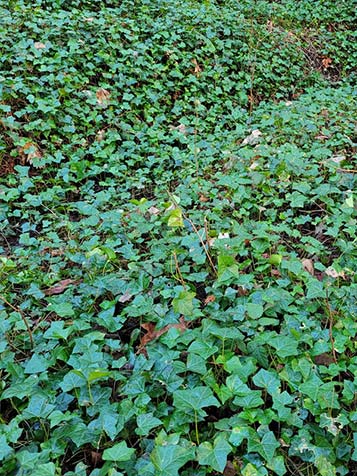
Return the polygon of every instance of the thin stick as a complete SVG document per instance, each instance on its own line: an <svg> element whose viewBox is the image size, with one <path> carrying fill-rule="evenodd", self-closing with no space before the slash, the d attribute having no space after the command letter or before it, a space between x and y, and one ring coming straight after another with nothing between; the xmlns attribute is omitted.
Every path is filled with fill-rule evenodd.
<svg viewBox="0 0 357 476"><path fill-rule="evenodd" d="M342 173L357 173L357 170L355 169L347 169L337 168L336 170Z"/></svg>
<svg viewBox="0 0 357 476"><path fill-rule="evenodd" d="M194 231L197 235L203 248L205 253L214 272L217 276L217 271L215 266L210 255L206 245L203 240L197 229L197 228L194 224L191 219L189 219L187 215L182 211L182 215L191 225ZM173 196L170 191L167 190L167 192L172 200L173 200L174 204L178 207L178 204Z"/></svg>
<svg viewBox="0 0 357 476"><path fill-rule="evenodd" d="M28 332L32 348L34 347L34 343L32 331L30 327L29 323L25 315L22 310L14 306L2 296L0 294L0 300L4 302L6 304L12 309L20 314Z"/></svg>
<svg viewBox="0 0 357 476"><path fill-rule="evenodd" d="M176 269L179 277L179 279L181 283L185 290L186 290L186 285L184 280L182 276L178 261L177 256L175 251L174 250L173 254L175 262Z"/></svg>
<svg viewBox="0 0 357 476"><path fill-rule="evenodd" d="M331 344L332 354L334 362L335 363L337 363L337 358L334 344L333 331L333 311L331 310L330 303L329 304L327 289L326 290L326 298L325 300L329 317L329 336Z"/></svg>

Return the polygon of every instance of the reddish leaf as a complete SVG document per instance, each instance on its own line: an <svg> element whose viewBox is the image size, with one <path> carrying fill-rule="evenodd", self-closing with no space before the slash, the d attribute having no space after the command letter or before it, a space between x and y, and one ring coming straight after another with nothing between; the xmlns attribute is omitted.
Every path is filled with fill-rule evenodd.
<svg viewBox="0 0 357 476"><path fill-rule="evenodd" d="M57 283L53 286L43 291L45 295L49 296L63 293L67 288L69 285L74 284L78 284L79 282L78 280L68 279L64 279Z"/></svg>
<svg viewBox="0 0 357 476"><path fill-rule="evenodd" d="M188 324L185 320L182 315L179 320L179 323L175 324L169 324L162 328L156 331L156 324L151 322L141 324L141 327L147 331L141 338L140 343L138 350L138 353L146 353L145 346L152 341L158 338L172 328L176 328L182 331L184 331L188 328Z"/></svg>

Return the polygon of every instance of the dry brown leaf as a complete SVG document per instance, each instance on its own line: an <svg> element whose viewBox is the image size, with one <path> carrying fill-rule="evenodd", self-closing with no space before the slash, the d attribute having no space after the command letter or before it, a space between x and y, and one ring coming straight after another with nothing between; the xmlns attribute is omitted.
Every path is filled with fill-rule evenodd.
<svg viewBox="0 0 357 476"><path fill-rule="evenodd" d="M157 208L153 206L151 206L148 210L148 212L152 215L158 215L160 212L161 211Z"/></svg>
<svg viewBox="0 0 357 476"><path fill-rule="evenodd" d="M35 42L34 45L35 48L38 49L45 49L46 47L46 45L44 43L40 42Z"/></svg>
<svg viewBox="0 0 357 476"><path fill-rule="evenodd" d="M188 329L188 324L182 315L179 320L179 323L175 324L169 324L158 330L156 330L156 324L151 322L141 324L141 327L147 331L141 338L139 347L138 351L139 353L143 352L146 353L145 346L152 341L155 340L168 331L172 328L175 328L184 331Z"/></svg>
<svg viewBox="0 0 357 476"><path fill-rule="evenodd" d="M43 293L47 296L55 295L63 293L71 284L77 284L81 281L70 279L65 279L60 281L53 286L44 290Z"/></svg>
<svg viewBox="0 0 357 476"><path fill-rule="evenodd" d="M120 296L118 300L120 303L124 303L130 301L132 297L132 294L131 294L127 292L126 292L121 296Z"/></svg>
<svg viewBox="0 0 357 476"><path fill-rule="evenodd" d="M107 105L110 99L110 92L107 90L103 88L99 88L96 92L97 103L100 105L104 106L108 106Z"/></svg>
<svg viewBox="0 0 357 476"><path fill-rule="evenodd" d="M198 77L199 77L201 72L202 72L202 70L198 63L196 59L194 58L192 61L192 62L194 65L194 74Z"/></svg>
<svg viewBox="0 0 357 476"><path fill-rule="evenodd" d="M95 137L95 140L98 142L104 141L103 140L105 136L105 131L106 130L102 129L98 131Z"/></svg>
<svg viewBox="0 0 357 476"><path fill-rule="evenodd" d="M328 276L333 278L337 278L341 277L343 279L345 278L345 274L344 271L336 271L333 267L329 267L323 272Z"/></svg>
<svg viewBox="0 0 357 476"><path fill-rule="evenodd" d="M223 476L235 476L238 474L236 469L231 461L227 461L227 463L223 473Z"/></svg>
<svg viewBox="0 0 357 476"><path fill-rule="evenodd" d="M36 159L41 159L42 155L40 150L36 143L30 142L26 142L23 146L19 148L19 153L21 157L21 163L28 163L32 164L33 160Z"/></svg>
<svg viewBox="0 0 357 476"><path fill-rule="evenodd" d="M243 140L241 145L243 146L246 145L255 145L261 140L259 139L262 135L262 133L260 130L256 129L257 130L254 130Z"/></svg>
<svg viewBox="0 0 357 476"><path fill-rule="evenodd" d="M321 62L322 62L322 65L324 69L326 69L330 67L331 67L332 63L332 59L328 57L324 57Z"/></svg>
<svg viewBox="0 0 357 476"><path fill-rule="evenodd" d="M333 356L327 353L323 353L314 357L314 361L316 365L322 365L327 366L327 367L333 363L334 363L334 359Z"/></svg>
<svg viewBox="0 0 357 476"><path fill-rule="evenodd" d="M209 305L207 304L214 302L216 298L215 297L214 295L209 295L205 298L204 303L205 305Z"/></svg>
<svg viewBox="0 0 357 476"><path fill-rule="evenodd" d="M39 252L41 256L47 253L54 257L57 256L63 256L65 252L64 249L60 248L61 249L52 249L47 247L45 248Z"/></svg>
<svg viewBox="0 0 357 476"><path fill-rule="evenodd" d="M302 259L301 262L304 269L313 276L315 275L314 265L312 260L310 259Z"/></svg>

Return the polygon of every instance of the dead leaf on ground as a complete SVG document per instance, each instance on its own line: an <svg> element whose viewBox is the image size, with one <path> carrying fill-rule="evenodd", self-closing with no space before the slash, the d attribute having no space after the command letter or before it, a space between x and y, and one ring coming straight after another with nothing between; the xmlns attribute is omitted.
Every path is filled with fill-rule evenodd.
<svg viewBox="0 0 357 476"><path fill-rule="evenodd" d="M215 297L214 295L209 295L205 298L204 303L205 305L209 305L207 304L214 302L216 298Z"/></svg>
<svg viewBox="0 0 357 476"><path fill-rule="evenodd" d="M102 106L107 106L111 96L109 91L103 88L99 88L96 92L97 103Z"/></svg>
<svg viewBox="0 0 357 476"><path fill-rule="evenodd" d="M153 206L151 206L148 210L148 212L152 215L158 215L160 212L161 211L157 208Z"/></svg>
<svg viewBox="0 0 357 476"><path fill-rule="evenodd" d="M256 129L257 130L254 130L243 140L241 144L242 146L247 145L256 145L260 140L261 135L262 137L262 133L260 130Z"/></svg>
<svg viewBox="0 0 357 476"><path fill-rule="evenodd" d="M44 43L40 42L35 42L34 45L35 48L38 49L45 49L46 47L46 45Z"/></svg>
<svg viewBox="0 0 357 476"><path fill-rule="evenodd" d="M95 137L95 140L98 142L100 142L104 140L105 134L105 129L102 129L98 131Z"/></svg>
<svg viewBox="0 0 357 476"><path fill-rule="evenodd" d="M194 74L198 77L199 77L201 72L202 72L202 70L198 63L196 59L194 58L192 61L192 62L194 65Z"/></svg>
<svg viewBox="0 0 357 476"><path fill-rule="evenodd" d="M310 259L302 259L301 262L304 269L313 276L315 275L315 271L313 261Z"/></svg>
<svg viewBox="0 0 357 476"><path fill-rule="evenodd" d="M41 254L39 255L44 255L47 253L54 257L57 256L63 256L65 252L65 250L61 248L59 249L52 249L47 247L45 248L39 252Z"/></svg>
<svg viewBox="0 0 357 476"><path fill-rule="evenodd" d="M19 150L20 158L22 164L27 163L33 164L33 160L36 159L40 159L42 158L42 154L38 146L33 142L28 141L30 142L26 142L23 146L18 149Z"/></svg>
<svg viewBox="0 0 357 476"><path fill-rule="evenodd" d="M329 161L339 164L344 161L346 160L346 156L342 155L338 156L334 156L329 159Z"/></svg>
<svg viewBox="0 0 357 476"><path fill-rule="evenodd" d="M332 59L328 57L324 57L321 62L322 62L322 65L324 69L326 69L330 67L331 67L332 63Z"/></svg>
<svg viewBox="0 0 357 476"><path fill-rule="evenodd" d="M227 461L227 463L223 473L223 476L235 476L238 474L236 469L231 461Z"/></svg>
<svg viewBox="0 0 357 476"><path fill-rule="evenodd" d="M338 271L333 268L333 267L329 267L323 272L328 276L333 278L337 278L341 277L343 280L345 277L345 272L343 271Z"/></svg>
<svg viewBox="0 0 357 476"><path fill-rule="evenodd" d="M141 324L142 328L148 332L141 337L140 344L138 349L138 353L147 353L145 348L147 344L154 340L155 340L168 331L172 328L175 328L184 331L188 329L188 324L185 320L183 316L180 316L179 323L173 324L169 324L158 330L156 330L156 324L151 322Z"/></svg>
<svg viewBox="0 0 357 476"><path fill-rule="evenodd" d="M68 287L69 286L73 284L77 284L81 281L77 280L69 279L65 279L60 281L51 287L44 290L43 293L47 296L55 295L63 293Z"/></svg>
<svg viewBox="0 0 357 476"><path fill-rule="evenodd" d="M323 365L327 367L334 363L334 359L333 356L327 353L323 353L314 357L314 363L317 365Z"/></svg>
<svg viewBox="0 0 357 476"><path fill-rule="evenodd" d="M125 292L122 296L120 296L118 300L120 304L121 303L124 303L130 301L132 297L132 294L128 293L130 292Z"/></svg>

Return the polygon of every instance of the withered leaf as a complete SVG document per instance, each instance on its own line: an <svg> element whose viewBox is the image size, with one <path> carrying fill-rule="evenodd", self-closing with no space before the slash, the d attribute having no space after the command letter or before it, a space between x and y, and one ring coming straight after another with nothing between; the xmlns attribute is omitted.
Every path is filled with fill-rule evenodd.
<svg viewBox="0 0 357 476"><path fill-rule="evenodd" d="M71 284L77 284L81 281L70 279L64 279L49 288L48 288L43 291L45 295L49 296L63 293Z"/></svg>
<svg viewBox="0 0 357 476"><path fill-rule="evenodd" d="M313 276L314 276L315 273L313 261L310 259L302 259L301 262L304 269Z"/></svg>
<svg viewBox="0 0 357 476"><path fill-rule="evenodd" d="M103 88L99 88L96 92L97 103L100 105L105 106L107 105L110 99L110 92L107 90Z"/></svg>

